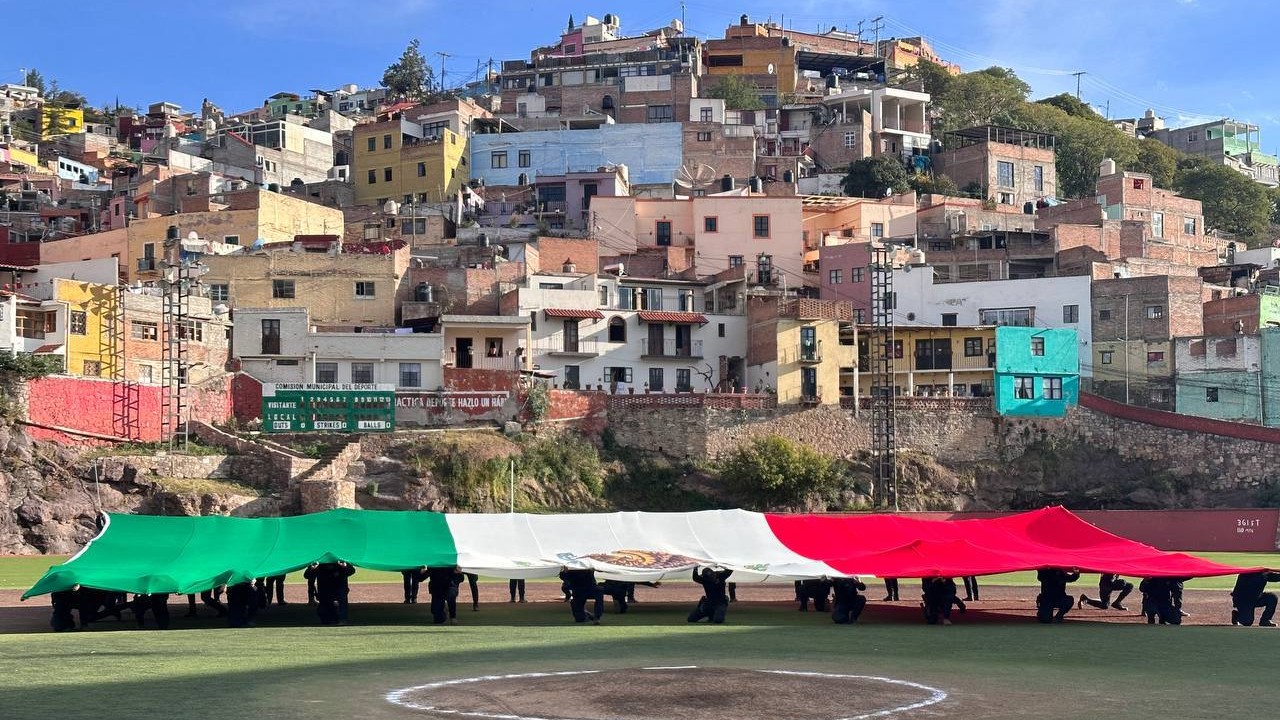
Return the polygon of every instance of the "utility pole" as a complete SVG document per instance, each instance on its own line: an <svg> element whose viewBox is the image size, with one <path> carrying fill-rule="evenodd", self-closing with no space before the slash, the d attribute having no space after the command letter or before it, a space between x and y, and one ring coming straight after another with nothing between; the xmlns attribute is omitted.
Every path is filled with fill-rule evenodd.
<svg viewBox="0 0 1280 720"><path fill-rule="evenodd" d="M1080 101L1081 95L1081 77L1088 72L1085 71L1078 71L1070 74L1076 77L1077 83L1076 98Z"/></svg>
<svg viewBox="0 0 1280 720"><path fill-rule="evenodd" d="M448 57L451 57L451 54L440 51L435 52L440 58L440 73L439 88L442 95L445 91L446 87L445 80L445 62Z"/></svg>
<svg viewBox="0 0 1280 720"><path fill-rule="evenodd" d="M871 21L873 25L873 29L875 33L875 57L882 57L880 46L880 31L885 27L883 21L883 16L878 16Z"/></svg>
<svg viewBox="0 0 1280 720"><path fill-rule="evenodd" d="M681 30L680 35L683 36L685 35L686 9L686 4L684 0L681 0L680 6L681 8Z"/></svg>
<svg viewBox="0 0 1280 720"><path fill-rule="evenodd" d="M1125 360L1125 405L1130 404L1130 354L1131 350L1129 346L1129 294L1124 294L1125 306L1125 331L1124 336L1125 340L1124 344Z"/></svg>

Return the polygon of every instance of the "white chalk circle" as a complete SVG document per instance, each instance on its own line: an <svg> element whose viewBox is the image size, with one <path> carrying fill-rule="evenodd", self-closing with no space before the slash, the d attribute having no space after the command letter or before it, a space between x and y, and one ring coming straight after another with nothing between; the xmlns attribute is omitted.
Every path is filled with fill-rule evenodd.
<svg viewBox="0 0 1280 720"><path fill-rule="evenodd" d="M948 698L946 691L920 683L881 676L783 670L759 670L689 666L666 666L617 670L582 670L489 675L441 681L390 691L385 699L400 707L436 717L479 718L485 720L714 720L729 717L741 720L861 720L888 718L942 703Z"/></svg>

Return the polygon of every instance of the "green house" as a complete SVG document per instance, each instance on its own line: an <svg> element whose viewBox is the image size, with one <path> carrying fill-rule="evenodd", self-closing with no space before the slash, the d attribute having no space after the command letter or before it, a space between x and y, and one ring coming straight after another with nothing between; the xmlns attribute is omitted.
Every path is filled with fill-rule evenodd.
<svg viewBox="0 0 1280 720"><path fill-rule="evenodd" d="M996 329L996 360L994 372L994 406L998 414L1009 416L1063 417L1069 406L1077 404L1079 388L1079 356L1077 331L1072 329L1001 326Z"/></svg>

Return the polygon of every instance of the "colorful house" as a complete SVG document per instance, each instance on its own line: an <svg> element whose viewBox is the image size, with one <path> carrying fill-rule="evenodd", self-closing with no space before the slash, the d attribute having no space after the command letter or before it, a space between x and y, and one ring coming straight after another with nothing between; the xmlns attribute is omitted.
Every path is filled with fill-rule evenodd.
<svg viewBox="0 0 1280 720"><path fill-rule="evenodd" d="M1077 332L1073 329L1004 326L996 328L996 357L994 373L995 409L1000 415L1019 416L1058 417L1065 415L1067 407L1078 403L1080 361L1079 363Z"/></svg>

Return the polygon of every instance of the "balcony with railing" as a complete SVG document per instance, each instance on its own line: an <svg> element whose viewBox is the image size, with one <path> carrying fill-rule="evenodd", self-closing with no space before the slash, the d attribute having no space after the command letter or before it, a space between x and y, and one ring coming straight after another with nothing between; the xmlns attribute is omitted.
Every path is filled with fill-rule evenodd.
<svg viewBox="0 0 1280 720"><path fill-rule="evenodd" d="M822 341L819 340L813 343L801 343L797 348L797 358L800 363L805 364L814 364L822 362Z"/></svg>
<svg viewBox="0 0 1280 720"><path fill-rule="evenodd" d="M801 405L817 405L821 403L822 399L822 395L821 386L817 385L802 386L800 401Z"/></svg>
<svg viewBox="0 0 1280 720"><path fill-rule="evenodd" d="M699 359L703 358L703 340L695 339L679 345L675 339L666 339L659 341L645 338L641 340L643 357L647 359L663 359L668 358Z"/></svg>
<svg viewBox="0 0 1280 720"><path fill-rule="evenodd" d="M921 372L982 371L989 370L994 367L994 355L989 356L985 351L980 355L970 356L947 354L922 355L915 357L909 368L902 368L897 372Z"/></svg>
<svg viewBox="0 0 1280 720"><path fill-rule="evenodd" d="M587 340L574 338L563 333L556 333L547 337L536 339L533 344L534 355L543 355L586 358L599 356L601 352L601 343L595 340Z"/></svg>

